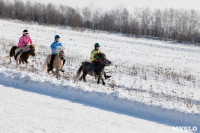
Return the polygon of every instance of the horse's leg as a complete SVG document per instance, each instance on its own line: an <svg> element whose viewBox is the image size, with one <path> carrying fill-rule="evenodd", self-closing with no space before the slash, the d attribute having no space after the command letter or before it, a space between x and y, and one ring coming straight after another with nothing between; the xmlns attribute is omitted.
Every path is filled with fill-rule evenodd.
<svg viewBox="0 0 200 133"><path fill-rule="evenodd" d="M80 82L83 78L83 73L82 76L79 78Z"/></svg>
<svg viewBox="0 0 200 133"><path fill-rule="evenodd" d="M98 77L95 72L94 75L96 80Z"/></svg>
<svg viewBox="0 0 200 133"><path fill-rule="evenodd" d="M25 61L26 65L25 65L24 69L27 69L28 65L28 63L27 58Z"/></svg>
<svg viewBox="0 0 200 133"><path fill-rule="evenodd" d="M28 62L27 62L24 68L24 70L26 70L28 66Z"/></svg>
<svg viewBox="0 0 200 133"><path fill-rule="evenodd" d="M20 68L20 67L22 60L21 59L17 60L19 61L18 67Z"/></svg>
<svg viewBox="0 0 200 133"><path fill-rule="evenodd" d="M97 82L99 85L100 81L100 77L98 75L98 80Z"/></svg>
<svg viewBox="0 0 200 133"><path fill-rule="evenodd" d="M105 84L104 80L102 76L100 76L101 80L103 85L105 85Z"/></svg>
<svg viewBox="0 0 200 133"><path fill-rule="evenodd" d="M59 79L60 78L60 74L58 69L56 69L56 78Z"/></svg>
<svg viewBox="0 0 200 133"><path fill-rule="evenodd" d="M59 77L57 69L56 70L56 77L58 80Z"/></svg>
<svg viewBox="0 0 200 133"><path fill-rule="evenodd" d="M11 57L9 55L9 66L11 63Z"/></svg>
<svg viewBox="0 0 200 133"><path fill-rule="evenodd" d="M20 60L16 60L16 69L20 68L19 67L19 63L17 62ZM20 63L21 63L21 62L20 61Z"/></svg>
<svg viewBox="0 0 200 133"><path fill-rule="evenodd" d="M86 82L86 77L87 73L85 73L84 72L83 77L84 82Z"/></svg>
<svg viewBox="0 0 200 133"><path fill-rule="evenodd" d="M49 76L50 72L50 71L48 71L47 72ZM48 64L47 66L47 70L49 69ZM53 72L53 71L52 70L52 72Z"/></svg>
<svg viewBox="0 0 200 133"><path fill-rule="evenodd" d="M56 76L57 76L55 71L52 70L53 75Z"/></svg>
<svg viewBox="0 0 200 133"><path fill-rule="evenodd" d="M104 70L103 74L104 72L104 78L106 79L107 76Z"/></svg>
<svg viewBox="0 0 200 133"><path fill-rule="evenodd" d="M112 76L108 76L104 71L104 78L107 79L111 77Z"/></svg>
<svg viewBox="0 0 200 133"><path fill-rule="evenodd" d="M51 69L53 76L56 76L56 72L55 72L52 70ZM49 74L47 75L50 75L50 71L46 72Z"/></svg>
<svg viewBox="0 0 200 133"><path fill-rule="evenodd" d="M59 69L57 73L58 75L59 80L61 77Z"/></svg>
<svg viewBox="0 0 200 133"><path fill-rule="evenodd" d="M57 70L55 71L52 70L53 76L56 76L57 79Z"/></svg>

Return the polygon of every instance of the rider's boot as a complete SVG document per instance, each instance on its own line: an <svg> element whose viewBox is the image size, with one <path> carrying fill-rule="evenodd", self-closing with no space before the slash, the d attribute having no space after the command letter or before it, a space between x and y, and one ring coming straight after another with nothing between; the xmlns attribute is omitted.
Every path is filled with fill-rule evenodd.
<svg viewBox="0 0 200 133"><path fill-rule="evenodd" d="M17 60L17 57L23 52L21 50L19 51L15 54L14 59Z"/></svg>
<svg viewBox="0 0 200 133"><path fill-rule="evenodd" d="M56 55L54 54L52 54L51 59L48 70L46 71L49 72L53 70L53 62Z"/></svg>

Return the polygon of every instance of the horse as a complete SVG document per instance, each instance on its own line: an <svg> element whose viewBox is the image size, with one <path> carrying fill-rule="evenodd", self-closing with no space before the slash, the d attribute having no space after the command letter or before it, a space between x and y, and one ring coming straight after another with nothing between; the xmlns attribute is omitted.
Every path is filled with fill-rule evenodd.
<svg viewBox="0 0 200 133"><path fill-rule="evenodd" d="M28 59L30 55L34 57L35 55L35 46L34 45L30 45L29 49L27 50L29 51L23 52L20 56L19 54L19 58L16 59L16 67L17 69L22 62L23 64L26 63L25 69L26 67L27 69L28 63ZM11 57L15 56L15 52L18 47L17 46L13 46L10 51L9 57L9 61L10 59L9 66L11 63Z"/></svg>
<svg viewBox="0 0 200 133"><path fill-rule="evenodd" d="M77 79L81 80L83 79L85 83L86 81L86 75L89 74L90 76L94 76L96 80L98 78L97 82L99 85L100 81L101 78L101 80L103 85L105 85L104 79L102 77L103 74L105 77L104 72L105 74L104 70L105 66L107 66L111 65L111 60L110 62L107 58L106 60L106 55L103 53L96 53L94 57L99 61L92 62L92 63L85 61L87 62L82 62L82 64L78 70L75 77L75 82ZM80 78L81 73L82 71L82 75Z"/></svg>
<svg viewBox="0 0 200 133"><path fill-rule="evenodd" d="M57 80L60 76L60 71L62 70L64 57L65 57L64 50L65 49L60 48L59 47L57 52L56 50L56 53L60 53L59 54L55 56L53 63L53 67L54 69L55 67L56 71L55 73L53 70L52 68L52 71L54 75L56 75ZM50 66L51 56L53 55L49 54L51 55L48 55L45 61L43 66L42 71L43 72L49 68ZM48 73L49 75L49 72Z"/></svg>

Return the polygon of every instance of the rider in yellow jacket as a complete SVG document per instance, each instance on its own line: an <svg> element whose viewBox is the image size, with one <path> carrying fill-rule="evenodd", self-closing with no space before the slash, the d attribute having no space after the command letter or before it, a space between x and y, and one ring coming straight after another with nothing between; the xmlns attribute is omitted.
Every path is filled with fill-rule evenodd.
<svg viewBox="0 0 200 133"><path fill-rule="evenodd" d="M93 56L97 53L101 53L100 46L97 42L94 46L95 48L96 49L92 50L90 58L90 62L97 61L95 57Z"/></svg>
<svg viewBox="0 0 200 133"><path fill-rule="evenodd" d="M97 67L97 62L96 64L97 60L95 57L94 57L96 53L101 53L100 47L99 43L97 43L93 46L96 48L91 51L90 61L94 66L95 67ZM104 75L105 79L107 79L111 77L112 76L107 76L105 72L104 71ZM95 69L96 69L97 68L95 68Z"/></svg>

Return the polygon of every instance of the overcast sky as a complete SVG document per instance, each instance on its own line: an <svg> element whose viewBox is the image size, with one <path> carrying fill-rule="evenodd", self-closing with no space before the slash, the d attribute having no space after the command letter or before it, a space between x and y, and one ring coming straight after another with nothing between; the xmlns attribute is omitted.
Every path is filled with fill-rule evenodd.
<svg viewBox="0 0 200 133"><path fill-rule="evenodd" d="M53 3L58 5L62 4L63 5L67 5L75 7L79 7L81 8L87 6L87 7L96 8L109 9L121 6L125 7L131 11L132 11L134 7L148 7L153 9L156 8L161 8L159 9L166 8L174 8L195 9L200 10L200 0L35 0L33 1L38 1L44 3ZM22 1L26 1L28 0L24 0Z"/></svg>

